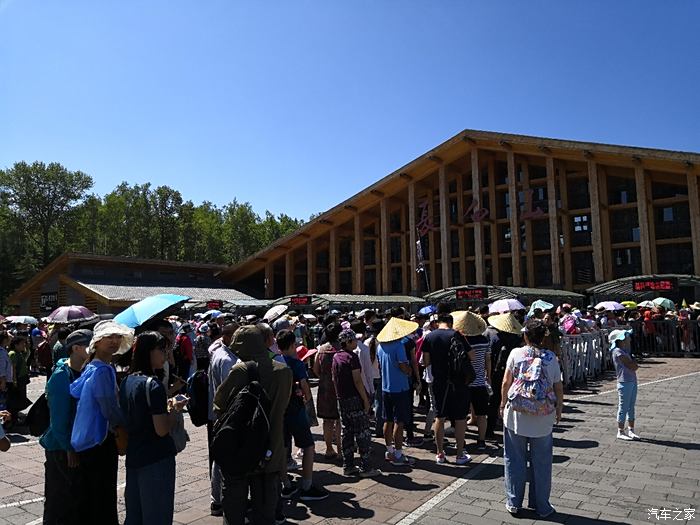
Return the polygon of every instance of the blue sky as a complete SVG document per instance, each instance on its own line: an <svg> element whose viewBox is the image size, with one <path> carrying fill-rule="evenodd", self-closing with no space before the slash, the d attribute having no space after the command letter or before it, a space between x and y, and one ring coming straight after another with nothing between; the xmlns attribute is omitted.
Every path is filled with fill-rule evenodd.
<svg viewBox="0 0 700 525"><path fill-rule="evenodd" d="M251 202L258 213L268 210L304 218L329 208L465 128L700 152L700 47L697 37L700 3L693 0L668 2L636 1L501 1L308 1L262 2L149 0L143 1L0 0L0 169L20 160L56 161L94 176L96 193L105 194L122 181L170 185L195 202L206 200L222 205L234 198Z"/></svg>

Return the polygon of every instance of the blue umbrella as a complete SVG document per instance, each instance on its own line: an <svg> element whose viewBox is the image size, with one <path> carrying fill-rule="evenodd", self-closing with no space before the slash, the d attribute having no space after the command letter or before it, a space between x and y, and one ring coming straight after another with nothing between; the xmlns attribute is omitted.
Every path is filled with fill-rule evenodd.
<svg viewBox="0 0 700 525"><path fill-rule="evenodd" d="M171 294L160 294L158 295L150 296L132 305L122 312L115 316L114 321L127 326L131 328L135 328L156 317L164 315L171 308L179 305L189 300L191 297Z"/></svg>
<svg viewBox="0 0 700 525"><path fill-rule="evenodd" d="M419 312L420 315L429 315L436 312L436 307L433 305L429 305L420 309Z"/></svg>

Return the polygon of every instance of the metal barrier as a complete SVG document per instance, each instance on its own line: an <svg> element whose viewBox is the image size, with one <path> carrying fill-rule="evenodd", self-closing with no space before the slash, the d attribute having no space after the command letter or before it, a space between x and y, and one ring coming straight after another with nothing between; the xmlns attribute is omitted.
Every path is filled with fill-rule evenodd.
<svg viewBox="0 0 700 525"><path fill-rule="evenodd" d="M561 338L561 354L563 381L564 385L568 386L586 381L600 376L604 370L608 369L613 365L606 330L592 332L575 335L568 335Z"/></svg>
<svg viewBox="0 0 700 525"><path fill-rule="evenodd" d="M632 323L633 336L632 341L632 350L634 356L700 356L700 327L696 320L686 319L670 320L666 318L648 321L637 320Z"/></svg>

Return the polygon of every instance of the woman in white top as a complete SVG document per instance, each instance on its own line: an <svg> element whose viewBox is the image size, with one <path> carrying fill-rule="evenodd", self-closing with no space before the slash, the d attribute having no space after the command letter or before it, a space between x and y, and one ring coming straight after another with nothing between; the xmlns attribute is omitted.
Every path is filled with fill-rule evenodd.
<svg viewBox="0 0 700 525"><path fill-rule="evenodd" d="M371 327L366 332L372 335L363 342L369 351L366 354L367 358L365 366L361 355L360 359L363 375L363 382L365 378L366 365L369 371L368 376L371 380L373 386L374 402L373 406L375 415L375 436L380 438L383 437L383 412L382 399L381 378L379 365L379 361L377 355L378 344L376 336L384 326L384 321L378 320L373 322Z"/></svg>
<svg viewBox="0 0 700 525"><path fill-rule="evenodd" d="M501 391L502 397L500 412L504 422L504 456L506 508L514 516L518 515L523 502L529 462L530 477L528 507L534 509L541 518L556 512L549 502L551 482L553 448L552 427L560 421L563 402L563 389L559 364L554 352L540 347L547 332L546 326L540 319L529 319L523 329L526 346L512 350L508 358Z"/></svg>

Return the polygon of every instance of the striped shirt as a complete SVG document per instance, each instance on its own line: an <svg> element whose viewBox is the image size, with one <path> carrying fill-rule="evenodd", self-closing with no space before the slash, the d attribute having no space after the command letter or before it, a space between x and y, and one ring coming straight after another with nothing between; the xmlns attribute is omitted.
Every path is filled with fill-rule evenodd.
<svg viewBox="0 0 700 525"><path fill-rule="evenodd" d="M490 342L486 337L482 335L470 336L466 338L471 348L475 353L475 358L472 363L477 378L468 386L472 387L482 387L486 385L486 377L485 363L487 358L490 358Z"/></svg>

